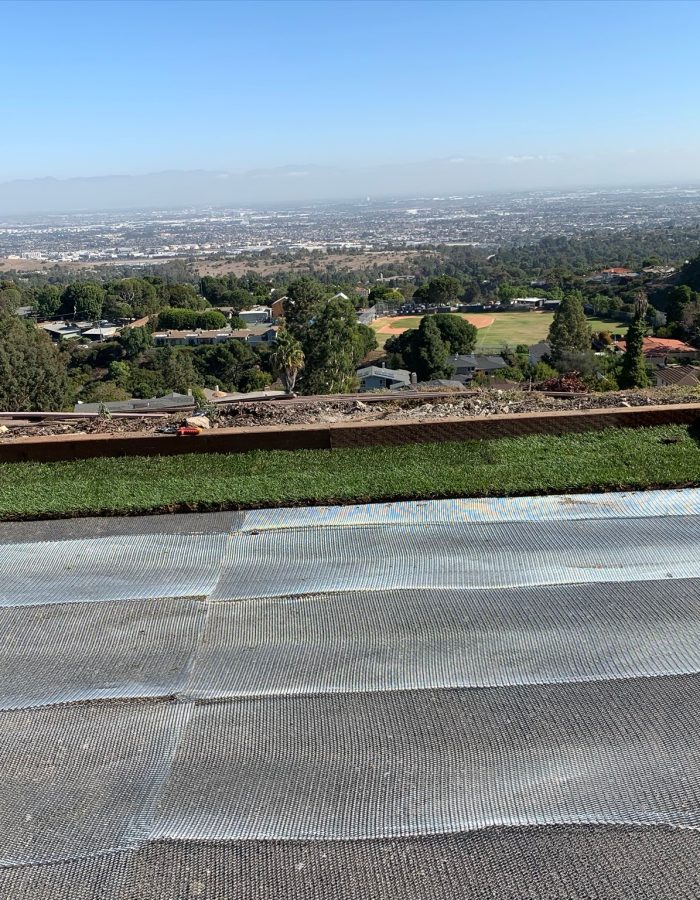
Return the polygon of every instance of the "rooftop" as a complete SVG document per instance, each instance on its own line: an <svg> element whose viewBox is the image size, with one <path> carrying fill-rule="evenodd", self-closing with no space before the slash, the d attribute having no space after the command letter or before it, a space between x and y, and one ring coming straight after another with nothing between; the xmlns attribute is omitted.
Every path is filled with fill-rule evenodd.
<svg viewBox="0 0 700 900"><path fill-rule="evenodd" d="M664 354L672 354L677 352L688 353L696 353L699 351L692 346L680 340L665 338L645 337L643 343L643 351L645 355ZM616 342L615 346L623 351L626 349L626 343L624 339Z"/></svg>
<svg viewBox="0 0 700 900"><path fill-rule="evenodd" d="M369 377L378 377L391 379L399 381L410 381L410 371L401 369L395 369L379 366L370 365L357 369L356 373L358 378L363 379Z"/></svg>

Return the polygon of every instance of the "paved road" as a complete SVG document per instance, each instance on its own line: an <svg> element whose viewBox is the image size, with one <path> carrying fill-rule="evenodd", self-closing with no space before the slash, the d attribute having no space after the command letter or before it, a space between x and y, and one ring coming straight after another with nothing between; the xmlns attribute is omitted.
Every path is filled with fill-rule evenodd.
<svg viewBox="0 0 700 900"><path fill-rule="evenodd" d="M113 900L404 898L700 898L700 491L586 497L424 503L0 525L0 900L98 898Z"/></svg>

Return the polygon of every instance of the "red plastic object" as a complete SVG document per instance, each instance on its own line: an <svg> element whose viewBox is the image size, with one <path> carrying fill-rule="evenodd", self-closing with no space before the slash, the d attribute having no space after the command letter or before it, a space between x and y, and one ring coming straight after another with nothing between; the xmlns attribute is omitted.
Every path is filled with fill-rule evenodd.
<svg viewBox="0 0 700 900"><path fill-rule="evenodd" d="M188 436L193 436L198 435L202 432L200 428L189 426L182 426L177 429L177 435Z"/></svg>

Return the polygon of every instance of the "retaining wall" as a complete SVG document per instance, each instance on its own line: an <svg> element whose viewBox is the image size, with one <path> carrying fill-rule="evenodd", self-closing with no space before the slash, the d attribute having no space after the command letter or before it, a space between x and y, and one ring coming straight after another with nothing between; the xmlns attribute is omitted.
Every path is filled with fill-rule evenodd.
<svg viewBox="0 0 700 900"><path fill-rule="evenodd" d="M52 461L104 457L171 455L199 452L233 453L261 450L327 449L490 439L538 434L552 435L599 430L612 427L633 428L675 424L700 424L700 403L694 404L552 412L539 412L466 418L454 417L416 421L368 422L334 424L215 429L190 437L156 434L66 435L19 438L0 442L0 462L23 461Z"/></svg>

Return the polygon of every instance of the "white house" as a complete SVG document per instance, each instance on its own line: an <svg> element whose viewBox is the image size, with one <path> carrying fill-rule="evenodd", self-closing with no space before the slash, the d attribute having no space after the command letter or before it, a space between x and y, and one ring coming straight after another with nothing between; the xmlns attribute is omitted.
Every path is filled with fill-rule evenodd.
<svg viewBox="0 0 700 900"><path fill-rule="evenodd" d="M272 318L272 311L270 306L257 305L246 310L242 310L237 316L248 325L255 325L269 323Z"/></svg>

